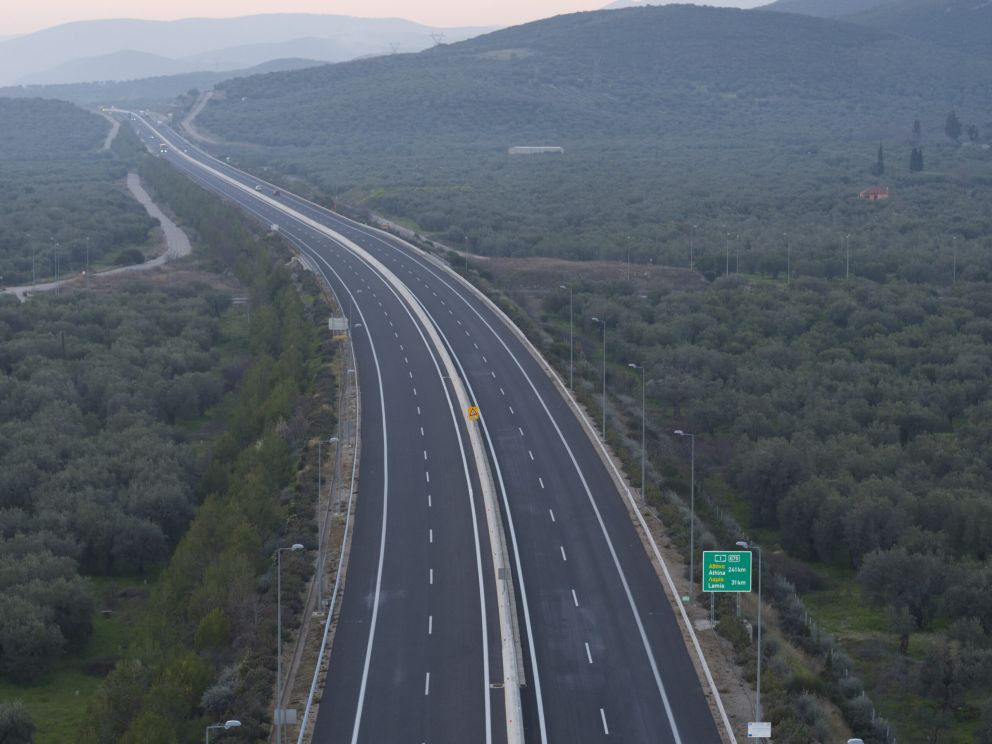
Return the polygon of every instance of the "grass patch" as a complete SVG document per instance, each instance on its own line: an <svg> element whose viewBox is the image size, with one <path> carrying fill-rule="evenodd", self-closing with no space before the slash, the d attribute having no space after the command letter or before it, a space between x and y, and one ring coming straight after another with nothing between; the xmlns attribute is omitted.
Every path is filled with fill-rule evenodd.
<svg viewBox="0 0 992 744"><path fill-rule="evenodd" d="M130 640L132 626L145 600L143 595L154 586L155 578L88 577L87 582L96 600L98 609L93 618L93 633L79 653L65 655L53 671L38 685L22 686L0 679L0 700L22 700L36 725L35 744L62 744L73 741L86 716L87 707L91 698L116 659L121 656ZM111 609L110 616L103 616L102 609ZM121 592L126 592L129 597L120 597ZM137 593L143 596L129 596Z"/></svg>

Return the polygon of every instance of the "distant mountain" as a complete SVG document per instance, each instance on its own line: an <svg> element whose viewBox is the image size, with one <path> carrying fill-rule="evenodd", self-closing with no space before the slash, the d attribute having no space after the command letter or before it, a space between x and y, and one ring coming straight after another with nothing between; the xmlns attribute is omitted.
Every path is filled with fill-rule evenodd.
<svg viewBox="0 0 992 744"><path fill-rule="evenodd" d="M45 71L26 75L20 80L23 85L38 85L67 84L96 81L131 80L159 76L194 72L200 69L187 62L145 52L130 50L124 50L101 56L78 59L62 63Z"/></svg>
<svg viewBox="0 0 992 744"><path fill-rule="evenodd" d="M761 9L815 16L836 18L922 40L992 60L992 3L988 0L778 0Z"/></svg>
<svg viewBox="0 0 992 744"><path fill-rule="evenodd" d="M39 98L64 100L83 105L99 105L122 104L133 102L161 102L170 101L192 89L205 90L225 80L253 75L294 70L326 64L320 61L305 59L276 59L247 69L218 72L201 71L176 75L145 78L129 81L0 87L0 98Z"/></svg>
<svg viewBox="0 0 992 744"><path fill-rule="evenodd" d="M268 144L308 144L326 141L329 125L342 145L352 136L358 142L387 132L401 142L422 129L439 138L444 132L461 140L483 135L489 143L617 135L621 132L700 134L700 126L739 135L780 124L797 133L812 125L820 130L868 131L900 120L904 127L925 113L946 117L949 101L985 110L992 66L865 26L796 15L679 5L566 15L522 25L412 55L379 58L225 83L226 99L212 101L198 120L202 125L236 141L252 141L263 133Z"/></svg>
<svg viewBox="0 0 992 744"><path fill-rule="evenodd" d="M491 29L465 27L439 29L400 19L370 19L331 15L305 14L268 14L224 19L189 19L177 21L109 20L69 23L0 42L0 84L10 85L26 81L43 72L45 81L56 81L51 72L56 68L69 75L74 65L83 65L85 60L104 58L93 74L100 73L104 79L132 79L136 75L125 66L115 69L107 67L116 52L131 51L179 62L191 60L193 64L185 69L234 69L254 65L274 58L307 56L292 48L293 40L320 39L328 40L319 59L326 61L339 61L394 51L409 52L425 49L442 39L448 42L460 41ZM157 70L158 75L176 71L172 68ZM145 66L140 71L150 72L152 68Z"/></svg>

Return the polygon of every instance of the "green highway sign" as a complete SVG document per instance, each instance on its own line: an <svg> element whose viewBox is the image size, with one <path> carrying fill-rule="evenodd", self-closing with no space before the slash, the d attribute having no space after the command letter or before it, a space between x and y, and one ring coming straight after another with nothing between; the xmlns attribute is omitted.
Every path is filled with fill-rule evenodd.
<svg viewBox="0 0 992 744"><path fill-rule="evenodd" d="M752 553L748 551L703 551L702 588L704 592L750 592L752 585Z"/></svg>

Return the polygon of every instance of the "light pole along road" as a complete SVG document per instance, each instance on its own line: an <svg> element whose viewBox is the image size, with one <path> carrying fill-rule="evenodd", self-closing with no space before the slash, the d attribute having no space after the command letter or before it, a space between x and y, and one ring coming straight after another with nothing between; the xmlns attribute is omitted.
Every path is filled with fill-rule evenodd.
<svg viewBox="0 0 992 744"><path fill-rule="evenodd" d="M619 490L587 423L580 420L542 364L499 312L436 261L395 237L347 220L283 190L277 197L266 183L260 196L254 189L259 180L199 153L169 131L159 130L174 147L189 148L189 154L166 153L166 160L279 230L327 269L336 292L348 294L364 318L383 313L381 279L368 261L346 247L349 241L403 281L447 348L471 397L482 411L480 426L501 503L517 600L525 677L524 720L528 742L670 742L702 744L722 741L705 695L720 700L710 679L705 694L682 637L693 630L681 626L632 522L628 492ZM434 641L406 630L416 624L424 582L401 574L394 591L384 598L358 568L361 553L382 547L400 563L427 549L408 536L418 532L410 523L389 540L379 540L383 511L363 475L342 619L334 641L314 741L482 741L477 737L422 737L412 721L431 721L460 706L470 687L452 664L443 690L418 688L419 700L405 693L413 684L402 659ZM403 453L367 449L366 439L378 433L364 422L365 402L374 386L365 336L355 330L363 397L363 469L377 451L388 471ZM374 637L373 672L379 684L369 685L364 698L367 725L357 732L349 725L355 718L355 654L371 648ZM471 544L450 545L442 555L448 574L470 574ZM466 615L469 592L452 587L430 592L454 616ZM355 612L353 624L345 619L349 604L396 614L389 631L367 625L367 613ZM419 404L409 384L396 382L397 390L384 392L389 410L410 410ZM407 325L387 329L387 343L411 349L421 331ZM458 469L456 447L431 440L431 449L449 458L430 473ZM422 408L416 420L439 427L447 415L443 403ZM412 479L390 492L390 501L424 499ZM372 734L399 710L407 727L389 729L396 737ZM483 717L479 707L465 712L466 721ZM454 650L462 639L456 635L445 640ZM391 364L404 371L402 357ZM721 714L721 731L730 728ZM357 294L348 289L376 289Z"/></svg>

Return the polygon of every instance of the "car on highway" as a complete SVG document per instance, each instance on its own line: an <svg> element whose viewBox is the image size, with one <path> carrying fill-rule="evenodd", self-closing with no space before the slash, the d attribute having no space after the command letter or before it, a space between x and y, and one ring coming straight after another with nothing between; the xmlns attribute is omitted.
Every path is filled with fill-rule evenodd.
<svg viewBox="0 0 992 744"><path fill-rule="evenodd" d="M261 192L263 191L263 187L259 184L258 184L254 187L256 191Z"/></svg>

